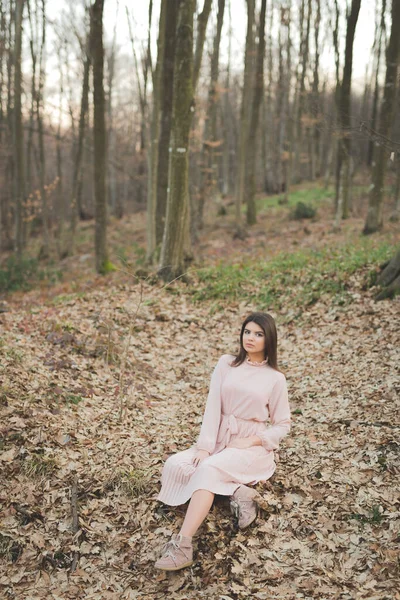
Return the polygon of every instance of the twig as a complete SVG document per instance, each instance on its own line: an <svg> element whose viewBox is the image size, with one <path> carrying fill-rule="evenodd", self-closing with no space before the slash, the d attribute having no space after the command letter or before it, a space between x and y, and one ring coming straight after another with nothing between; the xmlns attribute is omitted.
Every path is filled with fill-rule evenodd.
<svg viewBox="0 0 400 600"><path fill-rule="evenodd" d="M343 425L349 426L352 424L358 425L362 425L380 427L399 428L399 426L393 424L386 421L380 422L373 422L359 421L351 419L340 419L334 422L336 423L345 424Z"/></svg>
<svg viewBox="0 0 400 600"><path fill-rule="evenodd" d="M72 520L72 530L75 535L79 530L78 502L78 481L77 474L75 474L73 480L71 491L71 502ZM71 568L71 572L75 572L79 559L79 553L76 549L74 552Z"/></svg>

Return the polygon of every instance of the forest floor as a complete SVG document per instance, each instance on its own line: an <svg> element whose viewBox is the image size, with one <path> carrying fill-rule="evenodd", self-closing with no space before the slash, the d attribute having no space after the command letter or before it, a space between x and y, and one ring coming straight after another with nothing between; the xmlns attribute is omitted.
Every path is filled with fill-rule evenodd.
<svg viewBox="0 0 400 600"><path fill-rule="evenodd" d="M16 291L0 298L0 597L12 599L172 599L182 600L293 599L399 600L399 432L400 298L375 303L376 287L370 287L381 263L392 255L400 240L399 226L386 218L384 231L364 239L360 234L365 217L363 192L355 201L356 214L334 233L330 196L320 188L311 190L318 212L314 221L290 221L287 208L270 199L260 201L259 219L245 240L231 239L234 230L231 206L225 216L210 219L200 237L190 283L177 282L169 286L132 275L143 263L144 215L138 214L110 226L111 259L122 269L103 277L94 275L91 242L93 223L82 224L76 257L66 258L59 269L63 279L51 284L43 280L26 292ZM169 508L156 501L162 466L167 456L196 442L212 370L221 353L236 352L240 322L254 309L271 311L278 323L280 364L287 377L293 429L281 444L275 476L258 487L264 498L264 510L250 530L238 532L226 499L219 496L195 539L195 561L193 567L168 575L152 567L162 545L181 524L185 507Z"/></svg>

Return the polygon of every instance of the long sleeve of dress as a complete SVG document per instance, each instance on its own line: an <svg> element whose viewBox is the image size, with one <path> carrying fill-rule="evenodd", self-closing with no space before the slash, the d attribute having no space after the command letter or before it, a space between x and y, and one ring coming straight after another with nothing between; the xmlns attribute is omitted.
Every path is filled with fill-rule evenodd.
<svg viewBox="0 0 400 600"><path fill-rule="evenodd" d="M222 356L213 371L211 378L210 386L200 433L196 445L198 450L205 450L211 454L215 447L220 423L221 413L221 394L222 372Z"/></svg>
<svg viewBox="0 0 400 600"><path fill-rule="evenodd" d="M284 377L276 382L272 390L271 396L268 403L270 418L272 426L266 428L265 432L258 434L264 447L268 450L275 450L279 448L279 443L283 437L289 433L291 425L291 417L286 379Z"/></svg>

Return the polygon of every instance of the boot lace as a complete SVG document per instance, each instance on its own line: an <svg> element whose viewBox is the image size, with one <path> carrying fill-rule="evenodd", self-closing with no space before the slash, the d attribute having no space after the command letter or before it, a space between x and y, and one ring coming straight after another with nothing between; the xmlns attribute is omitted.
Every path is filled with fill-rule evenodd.
<svg viewBox="0 0 400 600"><path fill-rule="evenodd" d="M176 553L180 548L180 542L182 541L182 537L180 534L174 539L172 539L167 542L164 546L162 550L162 553L164 557L170 557L173 559L177 558L176 557Z"/></svg>

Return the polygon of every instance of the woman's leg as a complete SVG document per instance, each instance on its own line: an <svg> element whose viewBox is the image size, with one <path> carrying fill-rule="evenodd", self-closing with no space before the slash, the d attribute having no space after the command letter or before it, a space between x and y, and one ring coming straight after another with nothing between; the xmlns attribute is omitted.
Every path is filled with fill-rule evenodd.
<svg viewBox="0 0 400 600"><path fill-rule="evenodd" d="M182 535L188 537L192 537L196 532L209 512L213 502L214 497L214 493L204 489L201 489L194 492L191 498L180 533Z"/></svg>

